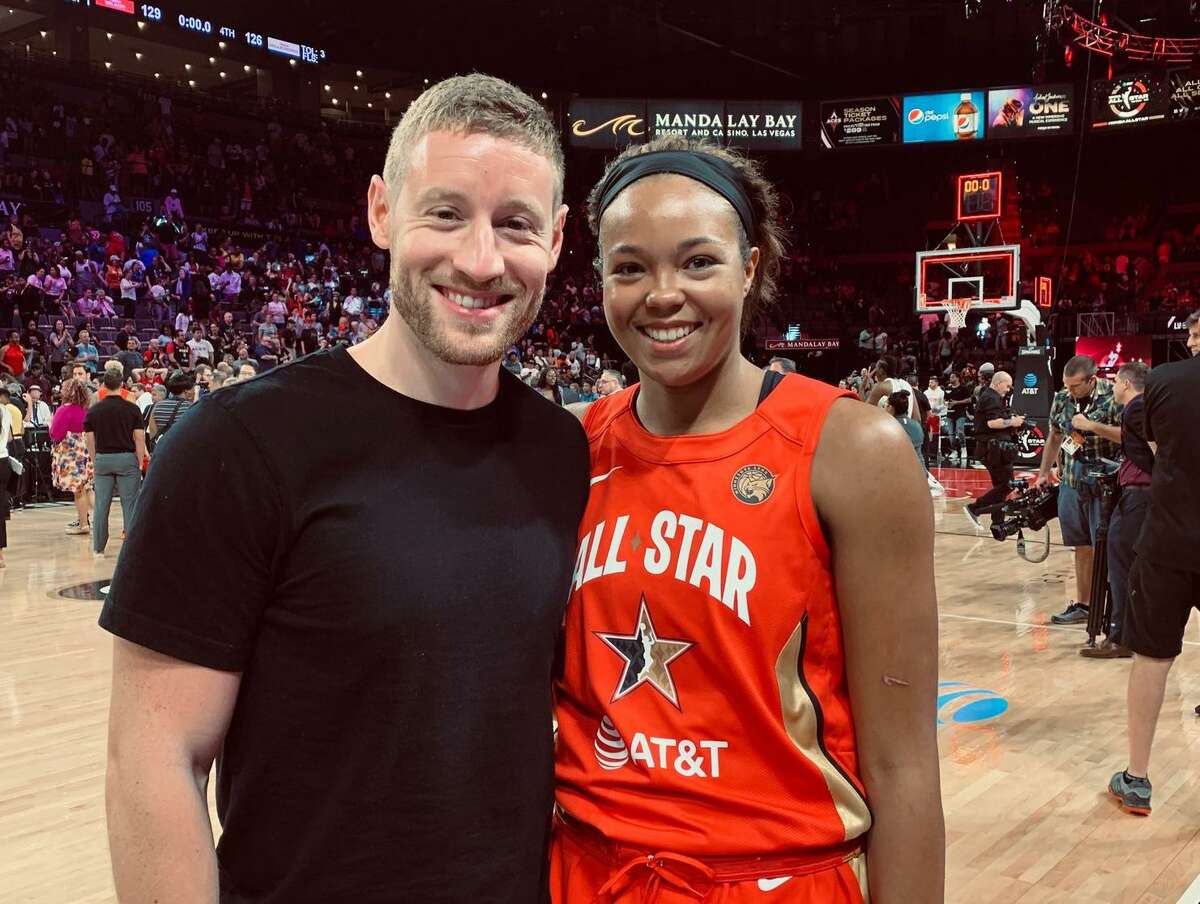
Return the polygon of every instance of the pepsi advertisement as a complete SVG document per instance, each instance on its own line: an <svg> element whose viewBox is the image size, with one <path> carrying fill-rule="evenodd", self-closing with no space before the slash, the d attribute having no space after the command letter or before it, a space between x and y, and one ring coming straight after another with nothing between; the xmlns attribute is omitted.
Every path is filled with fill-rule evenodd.
<svg viewBox="0 0 1200 904"><path fill-rule="evenodd" d="M900 139L901 103L899 97L882 97L847 101L825 102L821 104L821 124L820 133L822 146L830 149L848 147L898 143Z"/></svg>
<svg viewBox="0 0 1200 904"><path fill-rule="evenodd" d="M1073 126L1074 92L1070 83L1056 85L1015 87L988 90L988 138L1012 138L1071 133Z"/></svg>
<svg viewBox="0 0 1200 904"><path fill-rule="evenodd" d="M1164 120L1170 111L1170 97L1165 80L1146 73L1130 75L1119 79L1092 82L1091 125L1093 129L1100 129L1142 124Z"/></svg>
<svg viewBox="0 0 1200 904"><path fill-rule="evenodd" d="M972 91L936 94L904 96L903 103L902 140L904 144L915 143L981 139L985 136L986 97L984 91Z"/></svg>

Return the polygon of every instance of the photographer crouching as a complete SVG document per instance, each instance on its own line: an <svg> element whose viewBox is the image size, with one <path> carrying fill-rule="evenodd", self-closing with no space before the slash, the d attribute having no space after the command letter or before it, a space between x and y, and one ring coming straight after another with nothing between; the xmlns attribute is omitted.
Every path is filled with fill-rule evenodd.
<svg viewBox="0 0 1200 904"><path fill-rule="evenodd" d="M1149 369L1143 362L1131 362L1120 367L1113 384L1113 398L1122 407L1120 427L1096 423L1083 414L1076 414L1071 425L1081 433L1093 433L1121 443L1122 458L1118 476L1119 494L1110 519L1106 546L1108 577L1112 600L1109 624L1105 626L1107 638L1098 646L1086 646L1080 650L1081 657L1099 659L1128 658L1134 655L1122 642L1122 622L1128 599L1128 579L1135 555L1134 546L1149 508L1151 477L1154 465L1154 453L1145 436L1143 394Z"/></svg>
<svg viewBox="0 0 1200 904"><path fill-rule="evenodd" d="M975 415L975 431L977 455L987 469L992 483L991 490L964 508L965 515L977 530L983 530L979 515L993 514L1001 509L1010 491L1017 452L1014 430L1024 424L1025 416L1012 414L1007 399L1013 387L1012 377L1006 372L998 371L992 377L989 385L980 392Z"/></svg>

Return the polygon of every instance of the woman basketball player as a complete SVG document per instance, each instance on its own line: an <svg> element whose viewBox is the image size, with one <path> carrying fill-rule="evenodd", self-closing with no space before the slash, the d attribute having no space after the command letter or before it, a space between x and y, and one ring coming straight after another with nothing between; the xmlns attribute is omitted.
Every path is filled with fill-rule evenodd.
<svg viewBox="0 0 1200 904"><path fill-rule="evenodd" d="M741 338L760 305L773 299L782 249L776 193L755 164L729 151L666 136L622 153L590 195L588 217L599 242L606 322L640 372L640 384L593 403L583 415L592 457L592 494L583 523L566 623L564 672L557 690L559 808L550 870L555 902L857 902L926 904L943 900L944 840L935 732L936 624L930 500L909 441L893 418L839 390L800 376L763 373L740 353Z"/></svg>

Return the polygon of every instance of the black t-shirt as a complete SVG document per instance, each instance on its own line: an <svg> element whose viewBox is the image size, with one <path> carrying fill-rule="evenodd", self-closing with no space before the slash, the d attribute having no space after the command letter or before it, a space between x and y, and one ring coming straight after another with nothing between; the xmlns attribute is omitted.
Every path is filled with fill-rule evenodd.
<svg viewBox="0 0 1200 904"><path fill-rule="evenodd" d="M968 412L972 394L971 387L961 384L946 389L946 397L948 416L953 417L965 416ZM951 402L968 403L955 405Z"/></svg>
<svg viewBox="0 0 1200 904"><path fill-rule="evenodd" d="M122 398L117 394L113 394L98 402L87 411L84 422L85 432L93 432L95 436L97 454L135 453L133 437L133 431L144 429L140 410L137 405Z"/></svg>
<svg viewBox="0 0 1200 904"><path fill-rule="evenodd" d="M984 388L979 394L974 423L976 436L999 440L1011 440L1013 436L1012 428L1007 427L995 429L988 426L988 422L995 419L1006 418L1010 416L1008 409L1002 396L989 386Z"/></svg>
<svg viewBox="0 0 1200 904"><path fill-rule="evenodd" d="M1137 553L1148 560L1192 571L1200 571L1200 560L1194 552L1200 547L1200 408L1200 355L1191 359L1158 366L1151 371L1144 394L1146 439L1157 444L1151 487L1151 506L1136 547Z"/></svg>
<svg viewBox="0 0 1200 904"><path fill-rule="evenodd" d="M544 901L552 795L551 673L575 558L577 529L588 495L589 460L585 436L576 420L502 370L497 400L476 411L457 411L414 401L381 385L340 348L317 353L207 397L177 422L154 460L99 623L127 640L209 668L242 672L240 691L218 764L218 808L224 830L218 849L223 902L491 902L521 904ZM183 568L163 549L184 549L201 568Z"/></svg>

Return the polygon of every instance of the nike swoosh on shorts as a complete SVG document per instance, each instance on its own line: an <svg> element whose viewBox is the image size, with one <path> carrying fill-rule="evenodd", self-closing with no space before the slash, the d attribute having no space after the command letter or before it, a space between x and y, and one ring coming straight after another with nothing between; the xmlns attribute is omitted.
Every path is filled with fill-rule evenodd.
<svg viewBox="0 0 1200 904"><path fill-rule="evenodd" d="M760 891L767 892L773 891L789 881L794 877L789 876L784 877L758 879L758 887Z"/></svg>
<svg viewBox="0 0 1200 904"><path fill-rule="evenodd" d="M623 466L617 466L605 474L595 476L590 479L590 485L593 486L604 481L613 474L616 470L620 470Z"/></svg>

